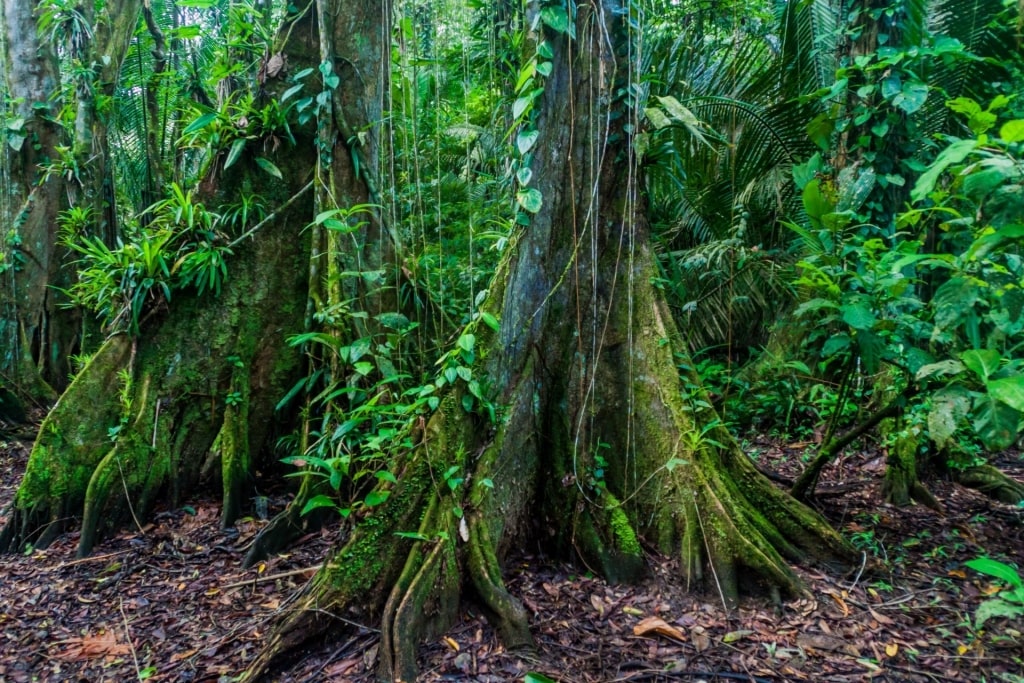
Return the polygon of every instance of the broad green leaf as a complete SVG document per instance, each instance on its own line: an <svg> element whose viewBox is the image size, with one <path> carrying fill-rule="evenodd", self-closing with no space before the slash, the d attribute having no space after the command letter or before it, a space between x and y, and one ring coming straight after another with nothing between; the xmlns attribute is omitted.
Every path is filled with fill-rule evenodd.
<svg viewBox="0 0 1024 683"><path fill-rule="evenodd" d="M387 490L374 490L369 493L364 500L364 504L368 507L373 507L386 501L390 496L391 492Z"/></svg>
<svg viewBox="0 0 1024 683"><path fill-rule="evenodd" d="M532 170L528 167L524 166L517 171L516 176L517 180L521 186L525 186L529 184L531 180L533 175Z"/></svg>
<svg viewBox="0 0 1024 683"><path fill-rule="evenodd" d="M840 353L845 351L849 348L851 341L851 337L845 333L832 336L827 340L822 348L822 354L823 358L830 358Z"/></svg>
<svg viewBox="0 0 1024 683"><path fill-rule="evenodd" d="M473 351L475 346L476 338L474 334L470 333L465 333L459 337L457 343L459 347L467 351Z"/></svg>
<svg viewBox="0 0 1024 683"><path fill-rule="evenodd" d="M553 63L548 61L538 62L536 65L536 71L542 76L547 77L551 74L553 67Z"/></svg>
<svg viewBox="0 0 1024 683"><path fill-rule="evenodd" d="M512 114L514 119L519 119L527 110L531 105L535 97L532 94L517 98L513 104Z"/></svg>
<svg viewBox="0 0 1024 683"><path fill-rule="evenodd" d="M540 191L534 188L530 188L518 192L516 196L517 201L522 208L527 211L534 214L538 213L541 209L543 204L543 197Z"/></svg>
<svg viewBox="0 0 1024 683"><path fill-rule="evenodd" d="M656 130L660 130L668 127L672 124L670 120L659 108L653 107L649 107L644 110L648 119Z"/></svg>
<svg viewBox="0 0 1024 683"><path fill-rule="evenodd" d="M236 162L245 146L246 142L247 142L245 138L241 138L234 141L226 159L224 167L226 169L231 167Z"/></svg>
<svg viewBox="0 0 1024 683"><path fill-rule="evenodd" d="M924 199L934 188L941 174L951 165L959 163L965 159L976 147L978 143L973 139L962 139L954 142L940 153L936 159L920 177L911 193L911 200L915 202Z"/></svg>
<svg viewBox="0 0 1024 683"><path fill-rule="evenodd" d="M258 157L256 160L257 165L264 171L272 176L283 180L283 176L279 168L266 158Z"/></svg>
<svg viewBox="0 0 1024 683"><path fill-rule="evenodd" d="M815 179L808 183L803 190L802 197L805 210L813 226L818 229L823 228L822 219L826 214L830 213L834 210L834 206L824 195L821 191L819 179Z"/></svg>
<svg viewBox="0 0 1024 683"><path fill-rule="evenodd" d="M518 134L516 144L521 155L526 155L536 142L539 137L539 131L535 130L523 131Z"/></svg>
<svg viewBox="0 0 1024 683"><path fill-rule="evenodd" d="M971 349L960 354L960 358L968 368L972 370L981 380L987 382L989 376L995 372L998 368L1000 363L1001 357L998 351L990 349L977 350Z"/></svg>
<svg viewBox="0 0 1024 683"><path fill-rule="evenodd" d="M840 308L843 321L856 330L871 330L877 321L875 314L864 304L856 303L844 305Z"/></svg>
<svg viewBox="0 0 1024 683"><path fill-rule="evenodd" d="M935 393L932 399L932 407L927 418L929 434L934 443L940 448L944 447L968 414L970 409L970 398L967 391L963 387L953 386L941 390Z"/></svg>
<svg viewBox="0 0 1024 683"><path fill-rule="evenodd" d="M979 558L965 562L966 566L979 572L996 578L1014 587L1018 588L1024 586L1024 581L1017 570L1010 566L1002 562L988 558Z"/></svg>
<svg viewBox="0 0 1024 683"><path fill-rule="evenodd" d="M202 115L197 118L192 122L183 130L183 134L188 134L196 132L208 126L218 119L217 113L210 112Z"/></svg>
<svg viewBox="0 0 1024 683"><path fill-rule="evenodd" d="M872 374L877 372L886 349L886 343L879 335L867 330L859 330L856 337L861 360L865 373Z"/></svg>
<svg viewBox="0 0 1024 683"><path fill-rule="evenodd" d="M303 508L300 514L304 516L315 509L327 507L332 508L338 508L337 504L335 500L325 495L321 494L315 496L308 501Z"/></svg>
<svg viewBox="0 0 1024 683"><path fill-rule="evenodd" d="M992 381L987 384L987 388L990 394L996 399L1006 404L1020 412L1024 412L1024 376L1018 375L1013 377L1009 377Z"/></svg>
<svg viewBox="0 0 1024 683"><path fill-rule="evenodd" d="M903 85L901 93L896 96L893 100L894 105L908 114L914 114L925 104L929 91L927 84L915 81Z"/></svg>
<svg viewBox="0 0 1024 683"><path fill-rule="evenodd" d="M925 365L919 368L914 376L917 381L943 375L954 375L958 374L964 370L964 365L956 360L948 359L941 361Z"/></svg>
<svg viewBox="0 0 1024 683"><path fill-rule="evenodd" d="M986 448L993 451L999 451L1009 447L1016 440L1018 426L1020 421L1020 413L1007 405L987 395L980 395L975 400L975 407L971 414L972 426Z"/></svg>
<svg viewBox="0 0 1024 683"><path fill-rule="evenodd" d="M500 327L500 324L496 317L492 314L487 312L481 312L481 320L490 328L495 331L499 331Z"/></svg>
<svg viewBox="0 0 1024 683"><path fill-rule="evenodd" d="M1024 120L1019 119L1006 122L1000 129L1000 138L1007 143L1011 143L1024 141Z"/></svg>
<svg viewBox="0 0 1024 683"><path fill-rule="evenodd" d="M549 5L541 9L540 17L543 23L558 33L572 35L574 33L567 10L564 5Z"/></svg>

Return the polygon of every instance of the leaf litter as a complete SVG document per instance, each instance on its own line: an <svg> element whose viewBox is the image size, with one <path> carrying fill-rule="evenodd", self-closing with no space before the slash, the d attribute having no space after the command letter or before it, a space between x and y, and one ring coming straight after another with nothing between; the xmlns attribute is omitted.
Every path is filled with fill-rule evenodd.
<svg viewBox="0 0 1024 683"><path fill-rule="evenodd" d="M820 497L821 512L864 551L865 569L873 557L887 562L882 571L841 577L825 568L798 568L812 594L781 602L750 598L729 612L710 595L696 596L679 584L673 560L652 555L649 579L637 586L608 585L581 568L535 554L520 554L506 562L507 585L528 609L537 649L531 653L506 651L481 610L469 602L450 632L420 648L421 681L476 681L480 683L547 679L568 683L644 681L889 681L903 683L1024 681L1024 622L994 618L981 631L972 627L976 607L1000 587L963 564L983 554L1024 565L1024 512L947 482L929 482L945 505L945 515L921 507L895 508L879 503L880 457L876 451L845 456L823 473L822 489L843 492ZM175 510L158 510L150 522L103 542L90 557L76 560L77 533L66 533L48 548L0 558L0 681L194 681L228 683L256 655L274 620L336 542L336 528L308 535L293 548L248 571L239 567L247 546L265 522L246 518L230 531L220 530L218 502L212 497ZM379 636L375 628L353 626L322 642L311 644L272 680L373 682ZM30 443L0 436L0 523L4 522L22 473ZM761 465L788 477L796 474L800 452L774 441L757 439ZM1024 459L1012 453L999 464L1013 476L1024 479ZM272 513L288 503L286 490L269 497Z"/></svg>

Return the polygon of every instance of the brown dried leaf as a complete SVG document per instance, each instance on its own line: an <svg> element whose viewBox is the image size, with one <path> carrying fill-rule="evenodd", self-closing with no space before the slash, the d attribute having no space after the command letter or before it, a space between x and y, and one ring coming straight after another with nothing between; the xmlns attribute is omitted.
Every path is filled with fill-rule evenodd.
<svg viewBox="0 0 1024 683"><path fill-rule="evenodd" d="M650 636L656 634L683 642L687 639L683 633L660 618L656 617L647 617L636 624L633 628L634 635L641 636Z"/></svg>
<svg viewBox="0 0 1024 683"><path fill-rule="evenodd" d="M872 618L880 624L885 625L891 625L895 624L895 620L881 614L873 609L869 607L868 610Z"/></svg>
<svg viewBox="0 0 1024 683"><path fill-rule="evenodd" d="M802 634L797 637L796 644L802 648L822 651L837 652L841 652L854 657L860 657L860 652L856 647L844 639L833 636L820 634Z"/></svg>
<svg viewBox="0 0 1024 683"><path fill-rule="evenodd" d="M116 636L110 632L100 635L86 636L82 638L74 638L67 641L69 645L67 649L56 655L57 658L67 660L81 660L92 659L107 656L119 656L129 654L131 650L127 644L118 642Z"/></svg>

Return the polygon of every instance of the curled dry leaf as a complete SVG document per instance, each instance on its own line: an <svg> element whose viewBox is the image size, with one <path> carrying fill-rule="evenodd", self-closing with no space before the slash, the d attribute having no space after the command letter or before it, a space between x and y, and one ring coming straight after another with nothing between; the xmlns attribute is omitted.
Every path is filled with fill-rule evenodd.
<svg viewBox="0 0 1024 683"><path fill-rule="evenodd" d="M653 634L659 635L683 642L686 640L685 635L678 629L672 626L659 617L647 617L636 624L633 629L634 634L638 636L646 636L650 637Z"/></svg>

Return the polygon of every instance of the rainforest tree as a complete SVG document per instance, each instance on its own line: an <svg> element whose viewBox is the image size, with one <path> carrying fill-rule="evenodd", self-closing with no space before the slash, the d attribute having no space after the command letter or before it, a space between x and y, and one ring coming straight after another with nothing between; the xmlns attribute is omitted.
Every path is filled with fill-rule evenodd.
<svg viewBox="0 0 1024 683"><path fill-rule="evenodd" d="M360 522L305 589L297 605L277 628L248 675L256 678L280 654L352 617L382 624L381 677L387 680L415 679L415 644L449 625L461 593L471 591L491 611L508 647L529 644L524 609L503 587L499 561L511 548L536 535L548 545L575 556L610 580L634 580L644 571L641 538L680 558L681 578L692 586L711 587L732 603L744 575L793 593L801 587L786 561L850 559L849 549L819 516L768 484L710 411L689 412L681 399L675 354L686 354L661 292L653 286L654 262L638 186L640 170L634 136L638 129L637 53L630 27L637 7L601 2L543 6L531 32L513 113L522 124L516 133L519 227L475 319L462 332L442 367L454 367L438 405L411 448L378 490L379 504Z"/></svg>

